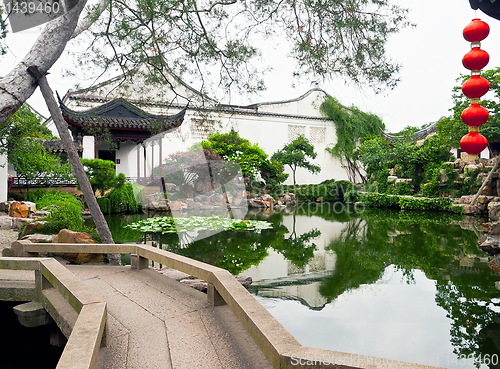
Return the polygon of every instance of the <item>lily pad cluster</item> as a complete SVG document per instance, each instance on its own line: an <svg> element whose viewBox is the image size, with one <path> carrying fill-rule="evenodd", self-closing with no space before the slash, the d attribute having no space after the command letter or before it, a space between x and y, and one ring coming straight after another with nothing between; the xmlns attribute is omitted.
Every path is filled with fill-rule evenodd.
<svg viewBox="0 0 500 369"><path fill-rule="evenodd" d="M272 228L272 224L266 221L252 220L240 220L219 216L212 216L206 217L194 216L183 218L175 218L167 216L168 217L155 217L142 220L123 226L126 228L137 230L146 233L176 233L185 231L222 230L244 231L249 230L259 232L264 229L268 229Z"/></svg>

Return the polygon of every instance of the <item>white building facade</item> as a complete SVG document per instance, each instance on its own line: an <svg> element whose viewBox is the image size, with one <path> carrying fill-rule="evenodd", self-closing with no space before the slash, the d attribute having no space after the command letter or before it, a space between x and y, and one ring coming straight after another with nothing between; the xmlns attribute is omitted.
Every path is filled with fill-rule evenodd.
<svg viewBox="0 0 500 369"><path fill-rule="evenodd" d="M182 125L168 132L157 135L141 143L121 143L114 151L113 155L117 173L123 173L128 177L148 177L153 175L153 168L158 166L173 153L184 150L216 133L226 133L233 130L252 143L257 143L269 156L300 135L304 135L315 147L317 158L312 161L321 167L321 171L315 175L302 168L297 169L297 182L303 184L319 183L327 179L348 179L347 174L338 159L333 158L325 149L335 144L337 140L334 123L325 119L318 108L328 95L322 89L313 89L296 99L255 104L246 106L221 105L178 80L170 86L150 84L140 70L125 76L116 77L92 88L68 92L63 99L65 106L75 111L83 111L100 106L116 99L123 99L149 113L157 115L169 115L176 114L188 105ZM91 136L83 136L84 158L102 158L103 153L110 149L105 144L99 143ZM286 168L286 172L291 174L290 168ZM291 183L291 175L286 183Z"/></svg>

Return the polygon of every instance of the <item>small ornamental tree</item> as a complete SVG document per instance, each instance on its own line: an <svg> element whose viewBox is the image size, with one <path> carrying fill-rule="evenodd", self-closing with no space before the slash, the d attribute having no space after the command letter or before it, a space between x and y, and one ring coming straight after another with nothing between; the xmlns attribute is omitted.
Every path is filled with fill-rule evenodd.
<svg viewBox="0 0 500 369"><path fill-rule="evenodd" d="M272 155L272 159L289 166L292 171L294 188L296 185L296 171L299 167L307 169L310 173L317 173L321 170L320 166L310 163L309 158L314 160L317 156L317 154L314 150L314 146L302 135L301 135L295 139L278 151Z"/></svg>
<svg viewBox="0 0 500 369"><path fill-rule="evenodd" d="M91 185L94 192L100 191L102 196L106 191L118 186L118 182L115 170L115 163L111 161L107 160L97 159L81 159L83 165Z"/></svg>
<svg viewBox="0 0 500 369"><path fill-rule="evenodd" d="M283 182L287 177L282 164L272 158L270 160L267 155L257 144L253 144L245 138L240 137L238 133L232 130L228 133L215 134L209 137L207 141L202 142L203 149L209 149L224 159L230 160L236 163L240 166L242 173L245 178L245 182L247 189L252 181L262 179L269 187Z"/></svg>

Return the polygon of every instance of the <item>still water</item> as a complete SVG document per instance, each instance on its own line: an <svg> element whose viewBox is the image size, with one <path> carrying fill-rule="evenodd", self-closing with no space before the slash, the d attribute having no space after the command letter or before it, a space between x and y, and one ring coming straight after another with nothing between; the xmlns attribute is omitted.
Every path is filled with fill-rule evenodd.
<svg viewBox="0 0 500 369"><path fill-rule="evenodd" d="M482 219L444 214L378 210L355 211L328 204L277 211L251 212L248 217L272 222L274 229L255 232L222 232L182 247L176 235L163 236L154 242L165 249L227 269L233 273L251 276L254 280L250 290L261 304L305 346L451 368L500 368L500 292L494 287L500 276L489 269L486 256L478 247ZM137 242L143 238L140 232L122 229L123 225L145 217L140 215L107 218L116 242Z"/></svg>

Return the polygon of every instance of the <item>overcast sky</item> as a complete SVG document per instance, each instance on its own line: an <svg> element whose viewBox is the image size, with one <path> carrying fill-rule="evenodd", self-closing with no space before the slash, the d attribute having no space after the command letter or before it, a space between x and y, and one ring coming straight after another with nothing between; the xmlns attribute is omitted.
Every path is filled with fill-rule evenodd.
<svg viewBox="0 0 500 369"><path fill-rule="evenodd" d="M418 126L438 120L442 116L449 115L449 110L452 106L451 91L459 75L469 73L461 64L462 57L470 48L470 44L462 37L462 30L473 18L477 17L487 22L491 29L489 37L482 42L482 48L490 54L490 62L486 69L500 67L500 22L482 13L471 9L467 0L392 0L392 2L410 9L409 20L417 25L413 28L407 28L391 38L388 43L388 55L402 65L400 85L393 90L376 95L362 86L346 86L342 80L326 82L318 85L345 105L355 105L363 110L376 114L382 118L390 132L396 132L407 126ZM284 62L279 64L279 70L270 74L267 79L268 90L259 97L251 97L246 103L281 100L298 97L308 91L310 85L294 85L290 77L293 67ZM7 40L13 53L1 59L1 75L6 73L24 56L41 29L31 29L14 34L9 33ZM74 86L75 81L62 77L61 71L70 61L66 58L61 58L52 69L48 80L53 89L62 94ZM38 91L28 102L41 113L47 115L47 109ZM273 55L279 54L274 51Z"/></svg>

